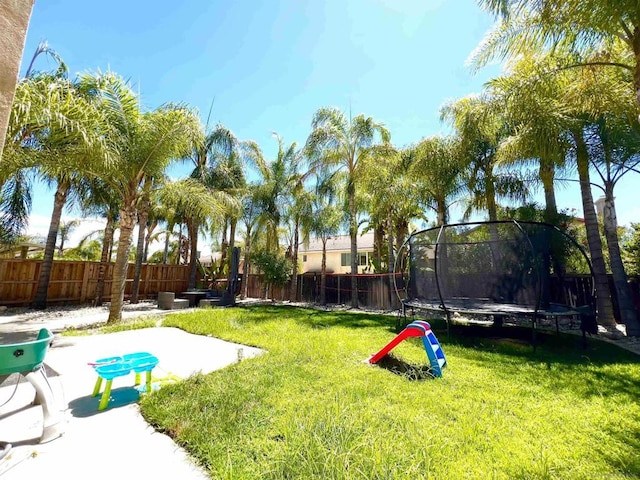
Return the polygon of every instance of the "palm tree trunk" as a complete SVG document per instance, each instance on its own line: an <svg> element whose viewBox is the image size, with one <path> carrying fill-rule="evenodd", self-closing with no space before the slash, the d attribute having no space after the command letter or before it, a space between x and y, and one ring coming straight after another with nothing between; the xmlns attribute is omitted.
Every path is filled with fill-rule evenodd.
<svg viewBox="0 0 640 480"><path fill-rule="evenodd" d="M163 264L167 264L168 262L168 254L170 239L174 225L174 223L170 222L172 223L168 223L167 228L165 239L165 242L163 256Z"/></svg>
<svg viewBox="0 0 640 480"><path fill-rule="evenodd" d="M374 249L376 260L376 267L382 271L382 251L384 240L384 225L378 225L374 231Z"/></svg>
<svg viewBox="0 0 640 480"><path fill-rule="evenodd" d="M621 256L617 231L617 222L613 192L613 184L609 182L605 186L605 201L603 214L604 232L607 243L609 253L611 269L617 296L620 313L620 321L626 325L627 336L640 336L640 325L638 321L638 313L632 301L625 271Z"/></svg>
<svg viewBox="0 0 640 480"><path fill-rule="evenodd" d="M588 152L581 131L573 131L573 135L576 146L576 157L586 230L589 249L594 276L598 320L603 325L615 325L615 322L605 264L602 252L602 245L598 227L597 218L592 197L589 170L589 161Z"/></svg>
<svg viewBox="0 0 640 480"><path fill-rule="evenodd" d="M447 218L447 210L446 203L445 201L437 202L437 225L439 226L447 224L448 219Z"/></svg>
<svg viewBox="0 0 640 480"><path fill-rule="evenodd" d="M138 214L138 234L133 284L132 287L132 291L131 304L137 304L139 300L139 291L142 263L143 261L146 227L148 216L149 202L148 198L143 197Z"/></svg>
<svg viewBox="0 0 640 480"><path fill-rule="evenodd" d="M147 231L145 237L143 257L143 263L146 263L148 260L148 251L153 231L155 230L158 224L157 220L153 221L149 226L148 224Z"/></svg>
<svg viewBox="0 0 640 480"><path fill-rule="evenodd" d="M294 229L293 251L292 260L292 272L290 293L289 298L291 302L295 302L297 299L297 288L298 266L298 254L299 232L299 221L300 220L296 219Z"/></svg>
<svg viewBox="0 0 640 480"><path fill-rule="evenodd" d="M325 236L322 240L323 247L322 250L321 273L320 300L320 304L325 307L326 303L326 245L327 239Z"/></svg>
<svg viewBox="0 0 640 480"><path fill-rule="evenodd" d="M489 221L497 221L497 206L495 196L495 187L492 175L485 171L486 191L486 203L489 217ZM502 256L498 246L499 238L498 229L496 224L489 224L490 248L494 264L495 265L500 265Z"/></svg>
<svg viewBox="0 0 640 480"><path fill-rule="evenodd" d="M190 242L189 265L189 275L188 288L193 290L196 286L197 272L197 252L198 232L199 226L195 221L187 220L187 229L189 237Z"/></svg>
<svg viewBox="0 0 640 480"><path fill-rule="evenodd" d="M228 252L231 252L231 255L228 255L227 268L227 274L228 286L231 282L232 268L233 254L233 250L235 246L235 237L237 225L237 219L230 217L229 240Z"/></svg>
<svg viewBox="0 0 640 480"><path fill-rule="evenodd" d="M224 270L225 265L226 267L227 261L228 244L227 235L227 219L225 219L224 225L222 233L221 250L221 255L219 267L217 276L222 277Z"/></svg>
<svg viewBox="0 0 640 480"><path fill-rule="evenodd" d="M351 306L354 308L358 308L359 304L358 293L358 281L357 277L358 269L358 264L357 237L358 233L357 218L357 214L355 202L355 192L353 186L348 187L349 223L349 228L351 243Z"/></svg>
<svg viewBox="0 0 640 480"><path fill-rule="evenodd" d="M543 186L545 202L544 220L551 224L556 224L558 216L554 185L555 169L553 163L550 161L541 159L540 164L539 173Z"/></svg>
<svg viewBox="0 0 640 480"><path fill-rule="evenodd" d="M124 301L124 296L127 274L129 253L131 245L131 239L136 217L135 199L125 199L124 206L120 213L120 232L117 249L116 258L113 271L110 308L107 324L114 324L120 322L122 318L122 308Z"/></svg>
<svg viewBox="0 0 640 480"><path fill-rule="evenodd" d="M248 289L250 269L251 253L251 228L247 227L246 232L245 253L244 258L243 277L242 294L241 298L243 299L247 298L248 294Z"/></svg>
<svg viewBox="0 0 640 480"><path fill-rule="evenodd" d="M98 275L96 290L96 305L100 307L103 303L105 277L107 266L110 260L109 255L113 240L114 226L114 221L111 215L108 215L104 233L104 238Z"/></svg>
<svg viewBox="0 0 640 480"><path fill-rule="evenodd" d="M393 276L395 263L394 252L394 243L393 226L393 222L391 217L389 217L387 222L388 238L388 261L387 270L389 274L389 297L390 305L394 304L393 303Z"/></svg>
<svg viewBox="0 0 640 480"><path fill-rule="evenodd" d="M35 297L30 308L39 309L45 309L47 306L47 293L50 280L56 241L63 208L70 189L70 182L66 181L59 181L57 189L54 198L54 203L49 230L45 247L44 255L39 274L38 283Z"/></svg>

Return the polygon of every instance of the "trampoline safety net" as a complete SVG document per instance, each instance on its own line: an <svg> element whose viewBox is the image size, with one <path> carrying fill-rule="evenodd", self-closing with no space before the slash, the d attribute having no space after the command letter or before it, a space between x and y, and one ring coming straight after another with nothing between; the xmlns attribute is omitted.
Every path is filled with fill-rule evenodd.
<svg viewBox="0 0 640 480"><path fill-rule="evenodd" d="M583 305L594 306L591 265L583 249L568 235L550 224L534 222L499 221L444 225L411 234L401 252L404 301L436 306L447 311L493 310L501 314L508 307L520 312L531 313L557 308L570 308Z"/></svg>

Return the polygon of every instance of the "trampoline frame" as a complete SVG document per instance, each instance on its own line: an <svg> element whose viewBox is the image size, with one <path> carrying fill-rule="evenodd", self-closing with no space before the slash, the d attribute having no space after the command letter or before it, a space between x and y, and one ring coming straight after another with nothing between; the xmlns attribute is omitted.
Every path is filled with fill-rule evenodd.
<svg viewBox="0 0 640 480"><path fill-rule="evenodd" d="M411 260L411 240L418 235L438 231L434 247L434 276L439 303L426 302L415 298L402 298L397 283L397 275L394 275L394 287L401 306L401 312L406 324L407 309L417 310L434 311L444 314L448 334L452 320L453 313L492 316L495 324L496 320L506 316L521 317L527 317L531 320L532 336L532 342L535 348L536 342L537 320L543 318L554 318L556 325L556 331L559 331L559 316L576 316L582 318L583 315L591 314L595 315L595 285L593 281L594 275L592 265L584 249L569 235L561 230L557 226L544 222L505 220L500 221L488 221L466 222L442 225L414 232L407 238L400 248L396 257L394 268L394 274L400 273L404 275L403 271L398 272L398 262L402 256L401 252L406 248L409 253L409 260ZM542 297L543 277L542 269L539 264L536 265L535 302L534 306L510 303L488 302L484 299L460 298L456 301L444 298L439 276L438 253L438 247L447 242L441 242L441 236L446 229L453 229L461 227L510 224L515 226L516 230L522 234L535 258L539 250L535 248L528 233L524 230L523 225L531 225L550 229L558 233L570 243L582 255L589 269L589 274L592 280L591 286L590 304L586 306L575 307L570 305L554 304L557 308L541 308ZM581 321L582 336L586 340L586 331ZM409 293L409 283L406 283L407 293ZM587 306L591 311L587 312Z"/></svg>

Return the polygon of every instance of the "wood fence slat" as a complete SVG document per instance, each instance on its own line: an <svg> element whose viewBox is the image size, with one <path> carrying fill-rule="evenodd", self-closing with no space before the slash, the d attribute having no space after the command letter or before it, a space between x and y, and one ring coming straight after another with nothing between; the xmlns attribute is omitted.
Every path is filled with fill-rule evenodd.
<svg viewBox="0 0 640 480"><path fill-rule="evenodd" d="M64 261L54 261L52 268L47 300L50 304L63 303L85 303L95 299L100 262ZM0 259L0 305L13 306L28 306L33 299L35 292L42 261L25 259ZM144 264L140 288L141 298L156 298L158 291L173 291L178 293L187 289L189 266L185 265ZM108 263L105 273L104 301L110 301L113 267L113 263ZM130 297L134 271L133 265L129 264L125 298Z"/></svg>

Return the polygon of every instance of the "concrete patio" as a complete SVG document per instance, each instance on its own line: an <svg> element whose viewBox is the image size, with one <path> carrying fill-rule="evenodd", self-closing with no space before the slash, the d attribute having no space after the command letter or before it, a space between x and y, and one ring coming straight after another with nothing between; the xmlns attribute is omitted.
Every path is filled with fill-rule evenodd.
<svg viewBox="0 0 640 480"><path fill-rule="evenodd" d="M227 342L218 339L190 334L178 329L160 327L106 334L81 336L56 336L45 361L49 381L63 415L62 427L64 435L43 445L36 443L42 429L42 407L31 405L35 391L31 384L23 381L16 385L17 374L8 378L0 388L0 441L12 443L13 447L9 455L0 461L0 476L5 479L43 478L50 475L67 479L160 478L198 479L208 478L204 470L193 464L184 451L167 436L157 432L147 424L140 414L137 402L139 395L133 384L133 374L114 379L110 403L106 410L98 411L99 398L91 395L97 377L93 368L88 363L102 357L141 351L150 352L160 360L152 374L155 379L185 378L197 372L207 373L262 353L259 349ZM22 323L13 326L22 336L35 334ZM13 325L4 321L0 330L9 333ZM30 322L31 330L47 325Z"/></svg>

